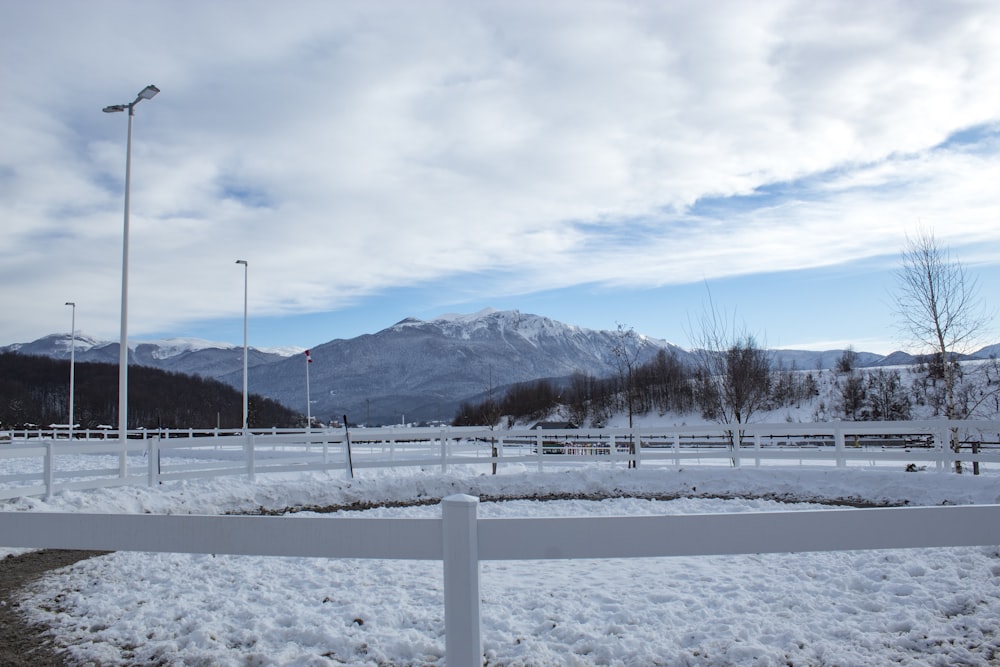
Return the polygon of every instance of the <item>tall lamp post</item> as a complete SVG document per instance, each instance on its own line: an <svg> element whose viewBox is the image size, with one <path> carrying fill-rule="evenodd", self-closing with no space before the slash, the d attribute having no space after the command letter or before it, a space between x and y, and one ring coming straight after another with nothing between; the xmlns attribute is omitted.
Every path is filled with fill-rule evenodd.
<svg viewBox="0 0 1000 667"><path fill-rule="evenodd" d="M75 302L66 302L65 305L72 307L71 326L71 350L69 388L68 417L68 437L71 442L73 438L74 420L74 400L75 368L75 310L76 306Z"/></svg>
<svg viewBox="0 0 1000 667"><path fill-rule="evenodd" d="M243 398L242 429L245 435L248 429L248 339L247 316L248 293L247 289L248 273L248 262L245 260L236 260L236 264L242 264L244 267L244 308L243 331Z"/></svg>
<svg viewBox="0 0 1000 667"><path fill-rule="evenodd" d="M130 187L132 130L135 106L141 101L151 99L160 92L155 85L147 85L131 103L107 106L102 110L107 113L128 111L128 122L124 200L124 221L122 267L121 313L120 337L118 430L119 438L124 445L127 436L127 379L128 358L127 335L127 308L129 241ZM123 448L120 458L120 474L124 476L125 454Z"/></svg>
<svg viewBox="0 0 1000 667"><path fill-rule="evenodd" d="M311 431L311 401L310 396L309 373L309 368L312 362L310 350L305 350L306 366L306 391L307 413L307 424L306 428L307 432Z"/></svg>

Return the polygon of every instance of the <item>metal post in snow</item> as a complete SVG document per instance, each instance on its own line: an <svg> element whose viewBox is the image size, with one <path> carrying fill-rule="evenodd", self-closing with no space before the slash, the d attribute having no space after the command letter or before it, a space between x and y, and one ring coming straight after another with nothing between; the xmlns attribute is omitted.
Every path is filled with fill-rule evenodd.
<svg viewBox="0 0 1000 667"><path fill-rule="evenodd" d="M638 469L641 461L641 440L637 431L634 427L631 433L632 442L634 443L634 455L632 467Z"/></svg>
<svg viewBox="0 0 1000 667"><path fill-rule="evenodd" d="M349 478L353 479L354 475L351 443L349 429L349 422L346 414L344 414L343 419L345 431L346 468Z"/></svg>
<svg viewBox="0 0 1000 667"><path fill-rule="evenodd" d="M249 428L248 421L248 264L247 260L236 260L236 265L244 265L244 298L243 341L242 394L242 430L245 431Z"/></svg>
<svg viewBox="0 0 1000 667"><path fill-rule="evenodd" d="M448 667L481 667L483 654L481 636L477 515L479 498L459 493L442 499L443 568L444 580L446 655Z"/></svg>
<svg viewBox="0 0 1000 667"><path fill-rule="evenodd" d="M66 302L65 305L72 306L71 335L70 377L69 384L68 419L68 438L69 442L73 442L74 428L74 396L75 390L74 386L75 382L75 312L76 306L75 302Z"/></svg>
<svg viewBox="0 0 1000 667"><path fill-rule="evenodd" d="M761 465L761 460L759 455L761 448L761 437L759 431L754 431L754 449L757 455L755 458L755 466L758 467Z"/></svg>

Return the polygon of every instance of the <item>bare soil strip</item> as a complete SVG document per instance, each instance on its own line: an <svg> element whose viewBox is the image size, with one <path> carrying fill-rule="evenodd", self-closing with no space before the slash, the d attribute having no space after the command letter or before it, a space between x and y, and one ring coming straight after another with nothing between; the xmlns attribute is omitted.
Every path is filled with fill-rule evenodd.
<svg viewBox="0 0 1000 667"><path fill-rule="evenodd" d="M61 667L65 664L61 656L55 649L45 626L31 625L26 619L20 608L19 596L22 588L49 571L70 565L78 561L106 553L94 551L44 550L0 559L0 665L7 667Z"/></svg>

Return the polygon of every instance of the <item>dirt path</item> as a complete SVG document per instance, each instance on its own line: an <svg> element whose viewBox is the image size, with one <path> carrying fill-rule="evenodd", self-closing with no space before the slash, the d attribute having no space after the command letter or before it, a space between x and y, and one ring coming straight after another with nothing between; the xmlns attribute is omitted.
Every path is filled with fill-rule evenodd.
<svg viewBox="0 0 1000 667"><path fill-rule="evenodd" d="M60 656L54 649L51 639L45 635L46 627L29 624L21 613L17 599L22 588L48 571L69 565L80 560L100 555L107 552L56 550L44 550L0 559L0 664L4 667L60 667L65 664Z"/></svg>

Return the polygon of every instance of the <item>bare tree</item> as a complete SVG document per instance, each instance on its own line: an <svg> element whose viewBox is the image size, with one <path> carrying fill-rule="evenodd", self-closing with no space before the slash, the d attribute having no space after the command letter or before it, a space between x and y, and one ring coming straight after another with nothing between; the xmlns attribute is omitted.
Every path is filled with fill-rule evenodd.
<svg viewBox="0 0 1000 667"><path fill-rule="evenodd" d="M866 394L866 408L863 418L877 421L900 420L908 420L911 416L911 400L904 389L899 371L895 370L888 371L880 368L868 374L868 386Z"/></svg>
<svg viewBox="0 0 1000 667"><path fill-rule="evenodd" d="M633 428L633 421L635 410L636 388L636 373L640 348L640 340L633 327L626 328L623 324L618 323L612 348L618 374L625 398L629 421L629 428ZM630 433L629 451L631 455L635 455L635 444ZM635 459L631 458L628 467L631 468L635 466Z"/></svg>
<svg viewBox="0 0 1000 667"><path fill-rule="evenodd" d="M709 308L702 316L699 332L694 336L696 347L698 399L704 415L725 424L737 426L729 431L730 446L735 447L742 441L743 430L739 426L750 421L754 413L766 407L770 398L771 378L771 356L758 344L755 336L725 319L710 302Z"/></svg>
<svg viewBox="0 0 1000 667"><path fill-rule="evenodd" d="M852 373L857 365L858 356L852 345L849 345L842 353L835 364L836 372L840 374L848 374Z"/></svg>
<svg viewBox="0 0 1000 667"><path fill-rule="evenodd" d="M569 420L580 426L584 425L590 411L590 403L594 379L583 372L576 372L571 376L566 402Z"/></svg>
<svg viewBox="0 0 1000 667"><path fill-rule="evenodd" d="M847 420L856 421L861 415L863 407L868 399L866 386L862 375L858 372L850 372L843 380L843 385L838 379L837 386L839 391L836 397L839 408Z"/></svg>
<svg viewBox="0 0 1000 667"><path fill-rule="evenodd" d="M492 432L500 421L502 415L502 406L500 401L494 397L494 393L495 389L492 368L492 364L488 368L487 400L482 404L481 411L486 420L486 424Z"/></svg>
<svg viewBox="0 0 1000 667"><path fill-rule="evenodd" d="M947 249L939 246L932 232L921 228L913 237L907 237L907 243L902 256L902 265L897 274L899 287L895 300L896 312L901 328L919 345L932 352L944 370L945 416L950 420L964 417L957 408L956 397L957 377L954 362L957 354L966 351L988 321L976 280L967 276L961 263L951 258ZM952 446L957 452L958 439L953 437ZM956 472L961 472L961 463L956 461Z"/></svg>
<svg viewBox="0 0 1000 667"><path fill-rule="evenodd" d="M920 345L934 354L942 365L947 395L946 417L958 418L955 408L955 373L951 362L956 354L966 351L987 321L976 280L967 276L961 263L951 258L947 249L939 247L932 232L922 229L913 237L907 237L907 245L903 253L903 264L897 274L900 285L895 301L897 315L903 329Z"/></svg>
<svg viewBox="0 0 1000 667"><path fill-rule="evenodd" d="M639 344L639 338L633 327L626 328L623 324L618 323L611 349L624 395L629 419L629 428L633 426L635 394L635 374L638 366Z"/></svg>

